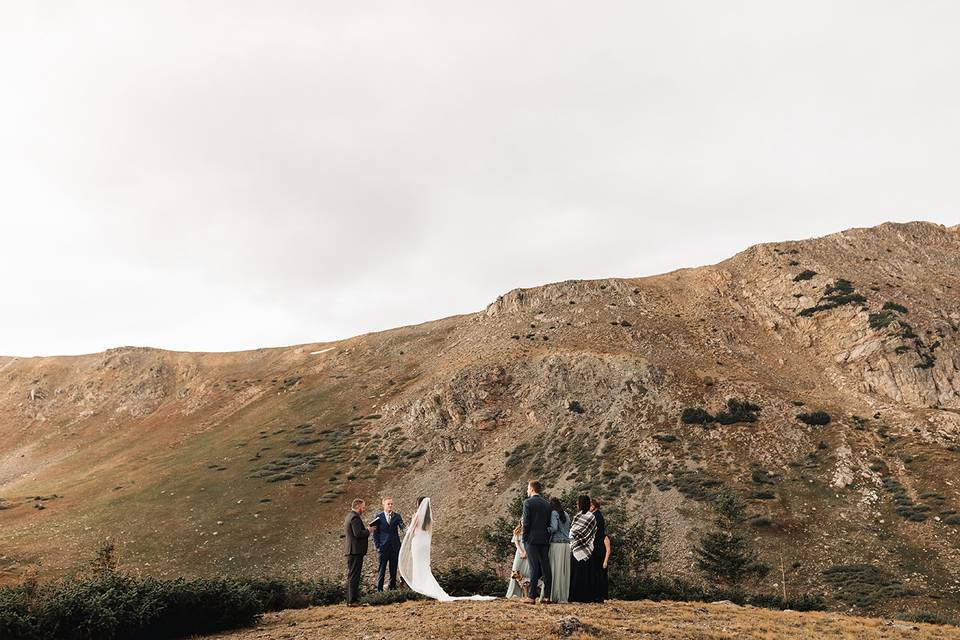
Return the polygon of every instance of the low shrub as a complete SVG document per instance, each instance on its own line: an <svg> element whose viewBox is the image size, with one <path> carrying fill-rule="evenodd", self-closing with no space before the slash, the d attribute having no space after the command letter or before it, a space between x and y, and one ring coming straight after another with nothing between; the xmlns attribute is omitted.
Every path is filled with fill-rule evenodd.
<svg viewBox="0 0 960 640"><path fill-rule="evenodd" d="M836 280L825 288L824 295L820 300L816 306L803 309L797 314L803 317L809 317L819 312L824 311L851 304L862 304L866 303L866 298L862 295L855 292L853 285L850 281L841 278Z"/></svg>
<svg viewBox="0 0 960 640"><path fill-rule="evenodd" d="M571 400L568 404L568 411L579 414L584 414L585 410L579 401L575 400Z"/></svg>
<svg viewBox="0 0 960 640"><path fill-rule="evenodd" d="M345 601L345 593L342 584L323 579L313 580L292 580L276 578L259 578L246 581L261 604L264 611L277 611L287 609L293 609L324 605L334 604Z"/></svg>
<svg viewBox="0 0 960 640"><path fill-rule="evenodd" d="M821 597L815 595L803 594L785 599L778 595L768 594L750 594L738 589L719 589L706 586L679 578L667 578L659 576L649 576L629 577L610 575L610 598L626 600L637 600L697 602L712 602L720 600L728 600L740 605L749 604L755 606L773 609L803 611L826 610L826 605Z"/></svg>
<svg viewBox="0 0 960 640"><path fill-rule="evenodd" d="M806 281L811 279L817 275L817 272L810 270L804 270L794 276L793 281L796 282Z"/></svg>
<svg viewBox="0 0 960 640"><path fill-rule="evenodd" d="M673 473L673 480L664 478L656 483L662 492L673 486L686 497L701 501L712 502L723 488L723 482L712 476L706 471L701 469L692 470L676 469Z"/></svg>
<svg viewBox="0 0 960 640"><path fill-rule="evenodd" d="M18 625L18 629L5 629L4 640L64 639L75 640L156 640L208 633L252 625L263 612L263 607L248 584L238 580L224 579L166 580L133 578L116 573L83 581L64 581L40 587L28 597L17 597L13 588L13 617L5 605L0 614L0 620L10 618ZM0 595L0 601L6 605L11 602L7 595Z"/></svg>
<svg viewBox="0 0 960 640"><path fill-rule="evenodd" d="M842 278L838 278L831 284L826 287L824 293L827 296L836 294L843 295L847 295L854 292L853 284L848 280Z"/></svg>
<svg viewBox="0 0 960 640"><path fill-rule="evenodd" d="M885 328L895 320L895 316L889 311L880 311L882 312L870 313L868 319L868 323L871 329L877 330Z"/></svg>
<svg viewBox="0 0 960 640"><path fill-rule="evenodd" d="M366 594L361 598L361 602L372 606L376 606L392 604L414 600L423 600L427 598L418 593L406 588L390 590L380 592L373 592Z"/></svg>
<svg viewBox="0 0 960 640"><path fill-rule="evenodd" d="M464 567L459 567L436 573L437 581L450 596L484 595L501 596L507 591L507 582L488 569L472 569Z"/></svg>
<svg viewBox="0 0 960 640"><path fill-rule="evenodd" d="M907 613L895 616L897 618L906 621L929 624L942 625L960 626L960 618L932 612L915 612L911 613Z"/></svg>
<svg viewBox="0 0 960 640"><path fill-rule="evenodd" d="M824 581L833 588L837 599L849 604L865 607L870 607L884 600L914 595L915 592L876 566L861 563L855 564L834 565L823 572Z"/></svg>
<svg viewBox="0 0 960 640"><path fill-rule="evenodd" d="M344 601L344 591L340 585L325 580L303 581L264 578L256 579L225 578L164 580L153 578L137 578L110 571L87 579L65 580L38 586L0 588L0 638L10 640L164 640L251 626L267 611L337 603Z"/></svg>
<svg viewBox="0 0 960 640"><path fill-rule="evenodd" d="M814 426L822 426L830 423L831 417L826 412L820 411L815 411L817 412L803 413L796 416L798 420L806 424Z"/></svg>
<svg viewBox="0 0 960 640"><path fill-rule="evenodd" d="M0 588L0 638L10 638L15 639L19 638L30 639L37 637L34 621L30 615L28 598L25 588L21 587L9 588Z"/></svg>
<svg viewBox="0 0 960 640"><path fill-rule="evenodd" d="M726 410L719 412L716 416L716 421L725 425L740 423L751 423L756 422L757 418L755 414L761 410L760 406L751 403L747 401L743 401L733 398L729 398L726 403Z"/></svg>
<svg viewBox="0 0 960 640"><path fill-rule="evenodd" d="M699 424L703 425L711 423L715 421L714 417L702 407L689 407L683 409L681 415L681 421L686 424Z"/></svg>
<svg viewBox="0 0 960 640"><path fill-rule="evenodd" d="M892 302L888 301L883 305L882 309L886 311L893 311L904 314L908 314L908 309L904 306L897 303Z"/></svg>

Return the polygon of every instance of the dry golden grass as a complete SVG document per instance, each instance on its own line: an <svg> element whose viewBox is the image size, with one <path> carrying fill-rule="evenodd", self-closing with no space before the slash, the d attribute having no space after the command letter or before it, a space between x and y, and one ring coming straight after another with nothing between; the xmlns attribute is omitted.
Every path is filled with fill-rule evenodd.
<svg viewBox="0 0 960 640"><path fill-rule="evenodd" d="M566 605L532 606L513 601L498 600L493 602L467 602L445 603L418 601L386 606L349 609L344 606L317 607L268 615L258 628L217 636L234 640L297 640L335 638L341 639L398 640L412 638L419 640L558 638L556 623L562 617L575 616L596 631L567 637L581 640L635 638L699 640L742 639L782 640L819 638L869 640L912 638L935 640L960 639L960 628L845 616L834 613L775 611L723 604L632 602L614 601L601 605Z"/></svg>

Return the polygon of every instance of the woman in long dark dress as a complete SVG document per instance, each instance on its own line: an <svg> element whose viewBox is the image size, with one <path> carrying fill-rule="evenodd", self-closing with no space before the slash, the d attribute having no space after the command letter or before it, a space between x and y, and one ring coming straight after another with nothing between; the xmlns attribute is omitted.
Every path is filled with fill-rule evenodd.
<svg viewBox="0 0 960 640"><path fill-rule="evenodd" d="M609 591L608 574L607 568L610 551L609 539L606 534L604 517L600 509L600 504L598 500L590 499L590 510L593 514L597 524L594 543L594 552L590 558L595 564L596 578L596 598L592 601L603 602L608 598Z"/></svg>
<svg viewBox="0 0 960 640"><path fill-rule="evenodd" d="M598 565L594 556L597 552L596 541L597 521L594 515L590 510L591 505L589 496L580 496L577 503L578 512L571 521L570 536L571 557L570 562L570 579L569 602L597 602L600 591Z"/></svg>

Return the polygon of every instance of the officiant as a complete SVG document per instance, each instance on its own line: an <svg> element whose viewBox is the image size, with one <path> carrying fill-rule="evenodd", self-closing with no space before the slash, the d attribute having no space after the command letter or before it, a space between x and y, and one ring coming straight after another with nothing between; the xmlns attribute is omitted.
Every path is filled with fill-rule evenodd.
<svg viewBox="0 0 960 640"><path fill-rule="evenodd" d="M392 497L387 497L382 500L383 509L370 524L374 527L374 543L378 552L379 560L376 588L378 592L383 592L386 571L389 567L389 590L396 590L396 584L398 561L401 544L400 532L405 526L401 515L395 511Z"/></svg>

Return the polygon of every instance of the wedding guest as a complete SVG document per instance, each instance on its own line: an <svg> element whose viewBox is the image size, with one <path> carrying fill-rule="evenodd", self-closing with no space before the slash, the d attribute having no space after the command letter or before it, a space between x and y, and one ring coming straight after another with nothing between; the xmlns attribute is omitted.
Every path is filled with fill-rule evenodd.
<svg viewBox="0 0 960 640"><path fill-rule="evenodd" d="M552 574L552 584L551 597L553 601L563 603L568 602L570 583L570 540L569 535L571 522L559 499L555 497L550 499L551 517L548 531L551 535L550 541L549 558Z"/></svg>
<svg viewBox="0 0 960 640"><path fill-rule="evenodd" d="M542 484L536 480L532 480L528 482L527 493L528 497L522 505L523 529L522 537L527 555L530 569L530 580L529 597L523 601L529 604L534 604L538 602L551 603L552 575L549 559L550 535L547 531L550 519L550 504L542 495ZM539 590L542 577L542 592Z"/></svg>
<svg viewBox="0 0 960 640"><path fill-rule="evenodd" d="M596 602L604 602L608 597L609 588L607 567L611 551L610 539L606 534L605 519L600 509L600 502L596 499L590 499L590 509L596 520L597 528L595 536L595 545L594 561L596 565L596 576L597 580L596 597Z"/></svg>
<svg viewBox="0 0 960 640"><path fill-rule="evenodd" d="M514 578L518 573L521 577L521 582L529 579L529 570L526 552L523 545L522 539L523 527L521 517L513 531L513 535L511 540L516 550L511 569L511 576L506 597L509 598L520 598L524 597L522 584Z"/></svg>
<svg viewBox="0 0 960 640"><path fill-rule="evenodd" d="M605 536L604 540L605 556L602 565L601 588L601 595L604 600L609 598L608 566L612 548L611 541L609 536Z"/></svg>
<svg viewBox="0 0 960 640"><path fill-rule="evenodd" d="M569 533L571 550L569 602L597 602L598 584L597 565L593 557L595 553L594 549L597 527L596 518L590 510L590 497L585 495L578 498L578 512L572 519Z"/></svg>

